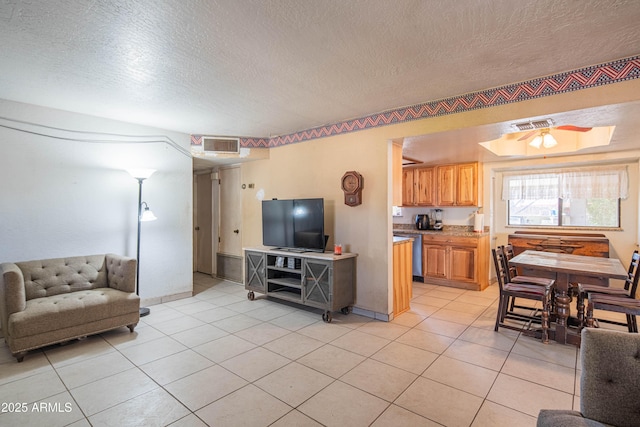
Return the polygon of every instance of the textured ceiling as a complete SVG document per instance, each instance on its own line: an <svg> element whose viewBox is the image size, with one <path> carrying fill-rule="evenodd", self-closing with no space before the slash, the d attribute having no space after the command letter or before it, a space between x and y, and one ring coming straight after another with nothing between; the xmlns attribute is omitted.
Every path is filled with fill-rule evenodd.
<svg viewBox="0 0 640 427"><path fill-rule="evenodd" d="M0 98L24 102L195 134L267 137L285 134L390 109L484 89L640 54L640 1L478 0L317 0L311 1L289 0L164 1L158 0L0 0Z"/></svg>

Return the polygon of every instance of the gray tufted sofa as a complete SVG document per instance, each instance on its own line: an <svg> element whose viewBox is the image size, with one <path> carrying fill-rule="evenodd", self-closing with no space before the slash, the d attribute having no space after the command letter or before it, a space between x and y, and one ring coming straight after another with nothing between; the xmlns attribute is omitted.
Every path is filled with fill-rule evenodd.
<svg viewBox="0 0 640 427"><path fill-rule="evenodd" d="M537 427L595 427L604 426L635 427L640 426L640 334L590 328L586 328L582 330L581 353L582 372L580 381L581 387L580 412L567 410L540 410L537 422Z"/></svg>
<svg viewBox="0 0 640 427"><path fill-rule="evenodd" d="M139 321L140 298L135 293L136 259L110 254L106 254L0 264L0 318L5 339L13 355L20 363L27 351L41 347L125 326L132 332Z"/></svg>

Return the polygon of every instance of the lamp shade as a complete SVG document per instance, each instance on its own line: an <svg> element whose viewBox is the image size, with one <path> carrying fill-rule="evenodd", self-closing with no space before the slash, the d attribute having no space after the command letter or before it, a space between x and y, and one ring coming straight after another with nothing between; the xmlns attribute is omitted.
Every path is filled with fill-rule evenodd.
<svg viewBox="0 0 640 427"><path fill-rule="evenodd" d="M157 170L153 169L133 168L135 169L127 169L127 172L133 177L137 179L147 179Z"/></svg>
<svg viewBox="0 0 640 427"><path fill-rule="evenodd" d="M144 222L157 220L157 218L150 209L145 202L145 207L140 217L140 221Z"/></svg>
<svg viewBox="0 0 640 427"><path fill-rule="evenodd" d="M532 147L536 148L540 148L542 144L542 136L538 135L534 137L534 139L529 142L529 145Z"/></svg>
<svg viewBox="0 0 640 427"><path fill-rule="evenodd" d="M539 149L541 146L545 148L550 148L555 147L558 143L556 139L550 134L548 129L546 130L542 130L539 135L535 136L529 143L530 146Z"/></svg>
<svg viewBox="0 0 640 427"><path fill-rule="evenodd" d="M542 143L543 147L547 148L551 148L557 145L558 143L554 137L549 133L547 133L542 136Z"/></svg>

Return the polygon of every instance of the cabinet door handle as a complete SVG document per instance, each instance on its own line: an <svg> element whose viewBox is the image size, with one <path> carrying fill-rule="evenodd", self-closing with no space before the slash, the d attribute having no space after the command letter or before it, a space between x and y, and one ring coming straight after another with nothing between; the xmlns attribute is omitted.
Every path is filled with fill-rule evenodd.
<svg viewBox="0 0 640 427"><path fill-rule="evenodd" d="M240 230L236 229L232 231L237 234L240 232L238 231Z"/></svg>

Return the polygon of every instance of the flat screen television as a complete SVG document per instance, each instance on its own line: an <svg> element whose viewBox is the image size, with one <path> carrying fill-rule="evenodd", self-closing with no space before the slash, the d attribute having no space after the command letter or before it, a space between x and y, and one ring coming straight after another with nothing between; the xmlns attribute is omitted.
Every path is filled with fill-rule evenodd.
<svg viewBox="0 0 640 427"><path fill-rule="evenodd" d="M320 198L311 198L309 199L275 199L262 201L262 219L263 241L264 245L292 251L309 251L324 252L326 242L324 232L324 200Z"/></svg>

